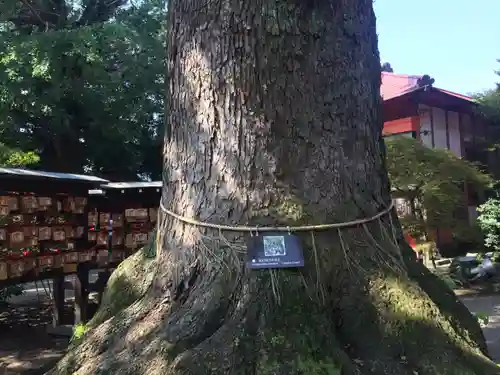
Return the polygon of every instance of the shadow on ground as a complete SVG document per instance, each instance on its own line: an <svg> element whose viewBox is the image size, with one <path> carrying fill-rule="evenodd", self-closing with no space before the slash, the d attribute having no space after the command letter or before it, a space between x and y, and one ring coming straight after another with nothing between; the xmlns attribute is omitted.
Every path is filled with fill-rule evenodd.
<svg viewBox="0 0 500 375"><path fill-rule="evenodd" d="M63 354L68 344L68 338L54 338L47 333L47 326L52 322L51 307L48 302L35 302L27 305L14 305L8 304L0 305L0 375L36 375L41 374L55 363Z"/></svg>
<svg viewBox="0 0 500 375"><path fill-rule="evenodd" d="M47 334L46 328L52 321L50 302L46 301L33 301L32 303L21 305L0 305L0 375L42 375L55 364L64 353L68 344L68 338L55 338ZM470 295L461 296L460 298L472 313L483 313L489 315L489 323L483 329L492 358L500 364L500 294L486 296ZM68 305L67 309L70 314L70 306Z"/></svg>
<svg viewBox="0 0 500 375"><path fill-rule="evenodd" d="M500 363L500 294L494 294L490 295L467 295L459 297L472 313L479 313L486 314L489 318L489 322L483 329L490 355L496 363Z"/></svg>

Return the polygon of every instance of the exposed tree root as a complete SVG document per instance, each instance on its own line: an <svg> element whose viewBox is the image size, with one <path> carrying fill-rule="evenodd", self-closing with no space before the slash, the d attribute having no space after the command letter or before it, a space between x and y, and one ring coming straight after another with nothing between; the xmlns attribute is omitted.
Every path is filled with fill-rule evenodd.
<svg viewBox="0 0 500 375"><path fill-rule="evenodd" d="M154 257L148 257L149 248L144 248L134 254L125 261L121 263L111 276L100 307L96 314L89 323L89 329L99 325L123 310L144 295L151 283L154 276L154 268L155 266Z"/></svg>
<svg viewBox="0 0 500 375"><path fill-rule="evenodd" d="M248 375L384 374L405 375L477 375L500 374L496 366L485 357L485 343L478 325L464 307L439 279L435 279L409 256L404 257L405 266L398 273L396 265L389 267L390 256L373 257L377 250L360 246L359 236L349 236L351 246L355 237L358 251L366 251L366 256L346 267L344 257L320 260L320 264L329 263L322 271L320 285L315 275L304 270L250 271L231 272L217 263L190 270L193 283L180 292L169 282L162 284L171 286L158 291L149 277L158 266L167 267L168 263L146 260L139 254L126 261L114 274L100 311L90 324L91 328L80 344L72 347L66 356L50 374L55 375L139 374ZM324 246L331 242L331 236L325 235L317 241ZM326 273L332 266L335 261L335 274ZM155 274L166 275L164 270Z"/></svg>

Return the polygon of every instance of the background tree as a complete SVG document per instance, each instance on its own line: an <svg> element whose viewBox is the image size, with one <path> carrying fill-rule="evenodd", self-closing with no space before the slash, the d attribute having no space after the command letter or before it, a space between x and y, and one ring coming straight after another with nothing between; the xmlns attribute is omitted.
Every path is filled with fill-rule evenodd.
<svg viewBox="0 0 500 375"><path fill-rule="evenodd" d="M0 143L0 167L20 168L29 166L38 163L40 159L38 155L32 151L25 152L18 149L13 149L6 146Z"/></svg>
<svg viewBox="0 0 500 375"><path fill-rule="evenodd" d="M0 127L3 142L8 146L34 150L40 155L39 168L67 172L89 171L113 179L137 179L139 175L158 179L161 169L160 159L161 143L158 129L163 119L163 97L164 47L163 39L164 0L145 0L134 4L124 0L113 1L97 0L79 2L58 0L4 2L0 4L1 27L0 32Z"/></svg>
<svg viewBox="0 0 500 375"><path fill-rule="evenodd" d="M481 114L485 116L492 121L500 125L500 83L496 82L496 89L487 90L479 93L474 94L475 99L479 102L480 106L478 108ZM500 71L496 71L497 76L500 75ZM496 61L500 62L500 59Z"/></svg>
<svg viewBox="0 0 500 375"><path fill-rule="evenodd" d="M164 213L157 236L156 257L148 260L142 253L125 262L114 275L102 307L82 339L53 370L51 374L129 374L252 375L369 374L373 375L498 374L497 366L485 357L485 342L477 322L447 287L416 262L411 249L404 245L401 230L387 214L366 224L335 230L295 232L304 247L305 267L300 269L251 271L245 267L248 232L191 225ZM389 207L391 200L383 150L379 60L372 0L341 1L331 0L306 2L235 0L193 1L176 0L169 2L167 60L168 71L163 204L168 209L189 218L229 226L247 225L263 227L282 227L341 222L369 217Z"/></svg>
<svg viewBox="0 0 500 375"><path fill-rule="evenodd" d="M477 93L473 96L476 100L478 104L476 108L476 114L486 120L487 128L487 133L484 140L480 140L480 144L476 146L484 155L486 152L488 163L488 169L493 176L497 179L500 179L500 163L498 163L500 156L500 83L496 82L496 88ZM500 72L496 72L497 76L500 75ZM478 144L478 139L474 141Z"/></svg>
<svg viewBox="0 0 500 375"><path fill-rule="evenodd" d="M488 199L485 203L478 207L479 216L478 217L478 222L485 235L485 246L495 251L500 251L500 200L498 196L493 198Z"/></svg>
<svg viewBox="0 0 500 375"><path fill-rule="evenodd" d="M497 124L500 124L500 89L496 89L490 90L475 95L476 100L480 103L479 112L491 121Z"/></svg>
<svg viewBox="0 0 500 375"><path fill-rule="evenodd" d="M35 164L39 161L39 157L33 151L26 152L16 149L12 149L0 143L0 167L17 167L15 168L26 167ZM13 296L20 295L23 293L23 287L20 285L14 285L4 288L0 288L0 304L6 302L9 298Z"/></svg>
<svg viewBox="0 0 500 375"><path fill-rule="evenodd" d="M393 69L390 63L386 62L382 64L381 67L382 72L388 72L393 73Z"/></svg>

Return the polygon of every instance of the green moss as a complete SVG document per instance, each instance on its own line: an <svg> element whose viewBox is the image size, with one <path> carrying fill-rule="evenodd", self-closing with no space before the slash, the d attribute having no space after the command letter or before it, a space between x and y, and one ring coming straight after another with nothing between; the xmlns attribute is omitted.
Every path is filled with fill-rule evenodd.
<svg viewBox="0 0 500 375"><path fill-rule="evenodd" d="M303 203L296 197L283 193L280 199L280 202L274 205L270 205L263 204L261 208L252 212L251 217L259 222L261 218L265 222L272 219L272 222L278 222L282 225L299 225L307 222L309 218L304 209Z"/></svg>
<svg viewBox="0 0 500 375"><path fill-rule="evenodd" d="M341 374L340 370L338 366L328 362L320 361L313 361L308 358L304 359L299 355L296 361L298 371L304 374L312 374L337 375Z"/></svg>
<svg viewBox="0 0 500 375"><path fill-rule="evenodd" d="M307 267L301 270L278 270L271 273L267 270L252 272L244 291L237 292L235 274L223 272L203 275L213 294L207 301L223 301L217 314L205 318L214 325L204 323L208 341L162 342L155 346L155 360L143 365L160 373L189 374L328 375L388 374L393 375L492 375L500 372L482 356L474 343L467 340L433 301L439 299L439 294L432 298L417 285L410 270L408 279L403 273L396 275L386 270L382 263L373 259L381 250L372 246L373 240L363 239L362 232L345 232L344 240L357 251L356 258L364 267L363 272L345 270L344 254L335 247L336 237L331 233L317 234L316 240L321 259L318 263L323 267L321 280L316 280L316 272L306 236L304 249ZM113 315L118 326L129 309L140 304L154 274L154 261L138 253L125 262L113 275L99 314L92 323L96 325ZM306 217L300 201L289 198L276 208L272 220L299 222ZM85 339L87 347L92 347L92 354L109 351L110 344ZM197 309L182 313L182 321L197 324ZM326 302L317 297L319 286L316 281L321 282L327 295ZM158 339L157 329L151 336L143 335L140 339L147 343ZM107 336L118 342L121 334L106 328ZM376 239L384 247L384 238L381 233ZM122 368L113 372L130 373L134 371ZM282 288L277 293L272 292L271 279L274 287ZM238 312L233 311L234 305L238 304ZM148 311L148 307L140 306L143 311ZM336 264L326 266L327 261Z"/></svg>
<svg viewBox="0 0 500 375"><path fill-rule="evenodd" d="M304 204L298 199L294 197L288 197L282 201L280 205L277 206L274 210L277 216L287 221L302 222L305 218Z"/></svg>
<svg viewBox="0 0 500 375"><path fill-rule="evenodd" d="M271 297L264 305L264 327L259 336L260 340L259 355L256 373L264 375L286 372L291 375L335 375L340 374L341 363L339 355L341 351L336 340L333 324L324 310L324 306L308 298L304 286L299 280L299 276L292 273L282 272L279 277L281 285L287 285L286 294L279 305Z"/></svg>
<svg viewBox="0 0 500 375"><path fill-rule="evenodd" d="M470 312L464 304L460 302L455 294L438 277L430 272L427 268L416 262L411 258L412 252L411 248L407 245L401 246L410 278L417 283L420 287L438 307L443 317L453 328L456 333L466 342L475 347L479 347L482 352L487 354L486 343L482 332L477 320Z"/></svg>
<svg viewBox="0 0 500 375"><path fill-rule="evenodd" d="M95 327L112 317L139 299L146 291L152 281L154 274L153 269L154 259L147 256L149 249L147 247L140 250L121 263L111 276L103 296L102 302L96 314L88 325L90 328Z"/></svg>
<svg viewBox="0 0 500 375"><path fill-rule="evenodd" d="M73 327L73 334L71 338L71 343L74 345L78 344L83 338L88 329L87 325L83 323L80 323Z"/></svg>
<svg viewBox="0 0 500 375"><path fill-rule="evenodd" d="M395 350L400 347L400 355L404 363L408 363L418 374L441 375L458 375L491 374L493 370L493 364L482 354L477 345L466 340L445 317L435 303L414 283L404 277L386 277L373 281L370 295L378 313L378 320L382 335L382 340Z"/></svg>

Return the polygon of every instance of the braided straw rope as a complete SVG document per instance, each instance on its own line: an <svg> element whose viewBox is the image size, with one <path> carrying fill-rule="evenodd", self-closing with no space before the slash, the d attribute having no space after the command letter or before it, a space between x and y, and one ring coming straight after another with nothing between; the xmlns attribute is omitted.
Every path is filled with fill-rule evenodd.
<svg viewBox="0 0 500 375"><path fill-rule="evenodd" d="M200 227L209 228L227 231L244 232L285 232L316 231L357 226L371 222L378 219L387 214L394 208L394 203L392 200L388 207L371 217L338 223L311 225L302 226L272 227L244 226L234 226L217 224L204 222L194 219L185 217L167 209L163 204L162 200L160 200L160 209L170 216L186 224Z"/></svg>

